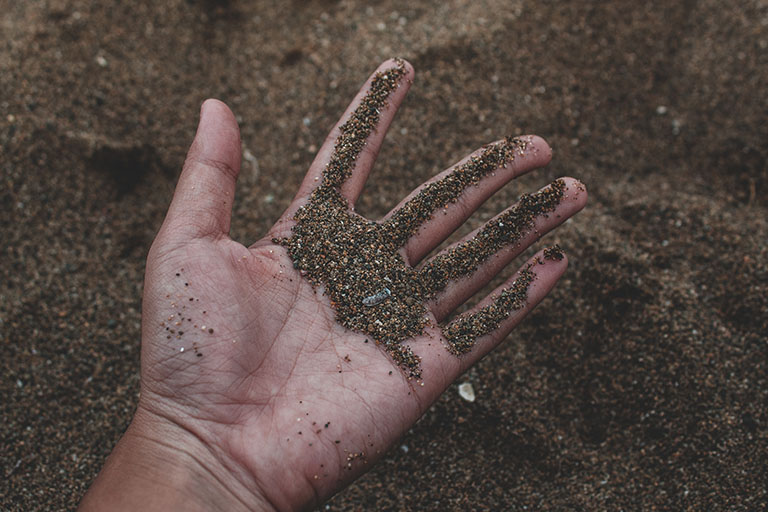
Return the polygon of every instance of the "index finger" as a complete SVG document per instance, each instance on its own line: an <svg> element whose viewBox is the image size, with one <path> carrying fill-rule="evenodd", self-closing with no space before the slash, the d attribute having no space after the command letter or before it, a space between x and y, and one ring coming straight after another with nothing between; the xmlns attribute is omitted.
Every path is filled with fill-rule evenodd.
<svg viewBox="0 0 768 512"><path fill-rule="evenodd" d="M390 59L381 64L367 80L338 122L330 132L311 165L291 205L282 216L281 221L292 219L295 213L307 200L308 196L322 183L326 166L336 164L346 167L344 179L338 184L342 194L352 206L358 197L370 172L387 131L412 82L414 74L413 68L407 61L400 59Z"/></svg>

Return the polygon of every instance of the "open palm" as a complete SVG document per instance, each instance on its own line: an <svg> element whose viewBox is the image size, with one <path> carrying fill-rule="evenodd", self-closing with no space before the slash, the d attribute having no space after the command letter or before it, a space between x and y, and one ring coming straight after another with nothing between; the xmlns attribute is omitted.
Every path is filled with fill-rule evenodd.
<svg viewBox="0 0 768 512"><path fill-rule="evenodd" d="M527 287L527 302L478 339L470 351L459 356L449 351L440 325L456 307L468 299L526 247L583 207L587 195L579 182L565 178L563 199L551 213L534 218L531 231L480 263L469 276L452 281L426 302L427 321L422 334L406 342L420 358L420 379L410 378L371 335L342 327L323 287L313 286L296 268L285 247L274 242L291 238L296 214L319 184L343 124L355 112L371 83L370 78L323 145L292 205L263 239L248 248L228 238L230 213L240 161L239 130L232 114L224 104L211 99L203 105L200 125L165 222L148 257L143 313L142 392L138 414L153 432L169 433L203 467L244 509L270 505L280 509L304 508L322 502L370 467L402 435L454 379L495 346L552 287L564 270L567 261L537 257L528 265L535 278ZM404 243L400 253L407 264L415 267L497 189L513 177L548 163L551 154L544 140L527 137L524 150L507 167L485 177L427 221ZM386 71L396 65L405 66L407 79L392 93L351 174L339 190L352 205L359 194L387 129L409 86L413 71L407 63L388 61L378 69ZM488 304L514 277L479 305Z"/></svg>

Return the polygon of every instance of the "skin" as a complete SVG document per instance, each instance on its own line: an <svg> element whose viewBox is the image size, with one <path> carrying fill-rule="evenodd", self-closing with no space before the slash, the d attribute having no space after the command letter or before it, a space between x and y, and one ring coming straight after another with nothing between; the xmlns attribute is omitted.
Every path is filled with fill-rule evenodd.
<svg viewBox="0 0 768 512"><path fill-rule="evenodd" d="M370 78L322 146L292 204L269 232L250 248L229 238L231 209L240 162L240 134L233 114L221 101L209 100L202 105L200 123L165 220L151 248L147 262L143 302L141 370L141 394L135 417L81 503L80 510L295 510L317 506L370 468L407 430L459 375L495 347L552 288L567 266L567 259L534 264L527 306L513 313L493 332L478 339L472 351L458 358L447 352L438 325L538 237L580 210L587 200L583 185L566 177L567 195L554 213L535 221L536 231L484 263L472 276L451 283L428 306L433 326L409 343L422 358L423 382L409 380L381 348L337 324L328 300L296 272L285 250L270 240L290 236L294 212L306 202L331 154L339 129L367 89ZM407 262L415 266L489 196L514 177L547 164L552 152L541 138L531 137L531 150L476 186L469 187L459 201L424 225L401 250ZM393 94L342 192L354 204L374 162L385 133L412 80L406 80ZM476 307L492 302L493 292ZM513 275L494 294L515 280ZM391 60L379 68L393 67ZM414 70L406 63L410 79Z"/></svg>

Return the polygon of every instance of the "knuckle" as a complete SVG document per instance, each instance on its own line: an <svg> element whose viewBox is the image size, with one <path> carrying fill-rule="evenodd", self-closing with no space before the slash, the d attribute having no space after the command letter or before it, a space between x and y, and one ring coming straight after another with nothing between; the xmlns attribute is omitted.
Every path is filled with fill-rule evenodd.
<svg viewBox="0 0 768 512"><path fill-rule="evenodd" d="M233 180L237 178L238 172L232 165L225 161L217 159L196 156L192 156L187 160L186 167L197 165L215 170L223 174L227 177Z"/></svg>

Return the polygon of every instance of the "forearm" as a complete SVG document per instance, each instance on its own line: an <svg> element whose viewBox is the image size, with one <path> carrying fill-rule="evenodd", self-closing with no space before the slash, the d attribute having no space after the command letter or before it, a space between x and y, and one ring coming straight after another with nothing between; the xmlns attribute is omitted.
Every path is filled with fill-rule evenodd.
<svg viewBox="0 0 768 512"><path fill-rule="evenodd" d="M148 426L139 412L128 430L110 455L101 471L81 502L79 510L83 512L108 510L113 511L208 511L273 510L269 503L248 491L222 469L211 453L198 448L195 440L173 428L164 428L155 424ZM148 435L147 428L152 434Z"/></svg>

